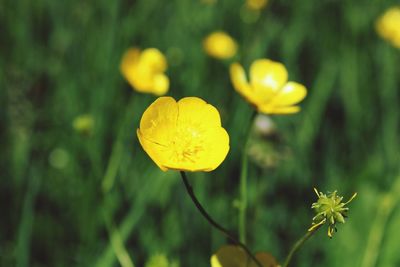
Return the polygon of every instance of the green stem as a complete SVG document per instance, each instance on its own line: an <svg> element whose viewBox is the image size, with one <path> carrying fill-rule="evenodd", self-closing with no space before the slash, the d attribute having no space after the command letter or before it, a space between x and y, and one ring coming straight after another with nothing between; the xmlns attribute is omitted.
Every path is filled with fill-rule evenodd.
<svg viewBox="0 0 400 267"><path fill-rule="evenodd" d="M124 148L123 145L124 141L126 138L127 129L131 126L129 122L131 122L133 114L135 114L134 110L137 104L137 99L136 95L133 95L130 100L129 104L127 106L125 112L125 116L119 124L119 128L116 140L113 145L111 155L101 184L103 193L106 194L111 190L114 185L115 179L117 175L119 167L122 157Z"/></svg>
<svg viewBox="0 0 400 267"><path fill-rule="evenodd" d="M255 116L258 113L254 110L251 116L250 123L245 136L245 141L242 153L241 163L240 184L240 190L239 213L239 218L238 225L239 239L241 243L246 243L246 221L247 199L247 182L248 164L248 160L247 153L250 136L251 130Z"/></svg>
<svg viewBox="0 0 400 267"><path fill-rule="evenodd" d="M32 243L32 237L33 227L35 216L35 202L37 195L39 191L42 178L38 174L36 168L31 168L29 171L30 176L28 178L28 186L26 194L25 193L19 228L18 229L18 233L16 245L16 267L25 267L29 266L30 258L30 254Z"/></svg>
<svg viewBox="0 0 400 267"><path fill-rule="evenodd" d="M247 247L247 246L239 241L230 234L228 230L227 230L215 221L207 212L203 207L196 197L192 188L192 187L189 182L184 171L180 171L181 176L187 192L191 198L196 207L203 216L210 224L221 232L234 243L239 246L243 248L249 256L259 267L263 267L261 264L253 254Z"/></svg>
<svg viewBox="0 0 400 267"><path fill-rule="evenodd" d="M320 224L320 225L314 228L312 228L301 238L294 244L286 258L282 267L288 267L291 260L296 251L299 250L304 243L320 228L323 224Z"/></svg>
<svg viewBox="0 0 400 267"><path fill-rule="evenodd" d="M114 184L122 157L123 151L123 143L120 137L118 136L117 140L114 144L112 150L112 151L107 167L105 174L102 181L102 190L104 194L107 194L112 188Z"/></svg>
<svg viewBox="0 0 400 267"><path fill-rule="evenodd" d="M106 223L107 229L109 236L111 245L116 256L119 262L122 267L135 267L124 244L124 242L118 229L107 215L105 213L104 218L104 219Z"/></svg>
<svg viewBox="0 0 400 267"><path fill-rule="evenodd" d="M390 215L391 215L394 209L400 200L400 177L398 177L392 186L392 190L386 193L382 198L378 206L377 213L373 222L368 238L366 249L361 266L366 267L372 267L376 266L382 242Z"/></svg>
<svg viewBox="0 0 400 267"><path fill-rule="evenodd" d="M136 107L135 96L132 96L130 102L126 108L125 115L124 119L120 123L117 138L114 144L112 150L107 166L106 170L103 177L101 185L104 199L104 204L110 198L109 194L113 186L118 173L119 168L123 153L123 143L125 139L125 134L127 126L131 119L132 114L134 114L133 109ZM122 267L134 267L134 264L130 257L128 252L124 244L124 241L117 226L114 223L111 215L108 215L104 209L104 219L107 229L109 236L111 246L119 262Z"/></svg>

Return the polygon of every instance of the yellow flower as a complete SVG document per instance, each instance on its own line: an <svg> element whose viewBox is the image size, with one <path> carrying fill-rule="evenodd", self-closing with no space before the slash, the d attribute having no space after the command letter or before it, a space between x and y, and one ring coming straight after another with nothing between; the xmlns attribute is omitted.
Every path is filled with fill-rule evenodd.
<svg viewBox="0 0 400 267"><path fill-rule="evenodd" d="M88 114L83 114L78 116L74 119L72 124L75 131L84 135L91 135L93 131L94 127L94 119L92 115Z"/></svg>
<svg viewBox="0 0 400 267"><path fill-rule="evenodd" d="M228 59L233 57L237 52L238 47L236 41L230 36L226 33L221 31L217 31L210 34L204 39L203 44L204 49L208 55L220 59Z"/></svg>
<svg viewBox="0 0 400 267"><path fill-rule="evenodd" d="M246 7L253 10L260 10L264 8L267 5L268 1L269 0L246 0Z"/></svg>
<svg viewBox="0 0 400 267"><path fill-rule="evenodd" d="M380 18L379 17L376 23L376 29L379 35L384 39L388 41L394 46L398 48L400 48L400 7L391 7L393 8L389 8Z"/></svg>
<svg viewBox="0 0 400 267"><path fill-rule="evenodd" d="M169 90L169 79L164 73L167 68L167 63L163 54L158 50L154 48L149 48L142 51L136 48L130 48L124 53L120 66L120 70L125 78L136 91L146 93L151 93L157 95L163 95Z"/></svg>
<svg viewBox="0 0 400 267"><path fill-rule="evenodd" d="M225 245L218 249L216 253L212 255L211 260L211 267L258 267L255 261L251 260L245 250L240 247L232 245ZM256 259L260 262L263 267L278 267L278 264L275 259L271 254L264 252L260 252L255 254Z"/></svg>
<svg viewBox="0 0 400 267"><path fill-rule="evenodd" d="M250 84L247 80L245 72L242 66L237 63L231 64L230 71L231 80L235 89L249 102L256 107L259 112L269 114L286 114L297 113L300 109L300 107L295 105L305 98L307 91L305 87L298 83L290 81L288 83L288 74L284 65L278 62L266 59L258 59L251 64L250 71Z"/></svg>
<svg viewBox="0 0 400 267"><path fill-rule="evenodd" d="M177 102L171 97L160 97L148 107L141 118L140 127L137 131L138 138L144 150L157 165L164 171L170 169L174 170L193 171L211 171L217 168L225 158L229 150L229 137L225 129L221 127L221 122L219 113L216 108L197 97L187 97L182 99Z"/></svg>

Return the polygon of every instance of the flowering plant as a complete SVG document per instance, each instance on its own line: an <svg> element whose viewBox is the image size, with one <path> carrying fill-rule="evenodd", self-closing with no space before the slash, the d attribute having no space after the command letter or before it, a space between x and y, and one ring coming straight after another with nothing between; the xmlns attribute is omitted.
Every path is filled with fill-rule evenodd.
<svg viewBox="0 0 400 267"><path fill-rule="evenodd" d="M251 64L250 71L250 82L248 82L245 72L242 66L237 63L233 63L230 68L230 72L231 80L236 91L240 94L260 112L270 114L287 114L299 112L300 108L297 104L306 97L307 91L305 87L298 83L290 81L288 83L288 74L284 65L278 62L266 59L258 59Z"/></svg>
<svg viewBox="0 0 400 267"><path fill-rule="evenodd" d="M221 122L219 113L216 108L197 97L187 97L182 99L177 102L171 97L160 97L150 105L143 114L137 134L142 147L151 158L161 169L165 171L169 169L188 171L211 171L217 168L225 158L229 150L229 137L225 129L221 127Z"/></svg>
<svg viewBox="0 0 400 267"><path fill-rule="evenodd" d="M130 48L124 53L120 66L120 70L125 78L136 91L144 93L151 93L155 95L162 95L166 94L169 88L169 79L164 73L167 68L167 62L165 57L158 49L152 48L148 48L142 51L136 48Z"/></svg>

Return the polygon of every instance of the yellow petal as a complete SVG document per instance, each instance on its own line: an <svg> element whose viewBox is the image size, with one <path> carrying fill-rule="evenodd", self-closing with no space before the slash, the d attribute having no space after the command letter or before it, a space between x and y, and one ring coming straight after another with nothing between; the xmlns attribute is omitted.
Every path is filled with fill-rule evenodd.
<svg viewBox="0 0 400 267"><path fill-rule="evenodd" d="M213 171L223 162L227 155L229 150L229 136L225 129L221 127L217 127L215 128L211 128L205 132L206 137L203 144L202 144L206 152L200 157L196 163L198 169L205 171Z"/></svg>
<svg viewBox="0 0 400 267"><path fill-rule="evenodd" d="M124 54L121 61L120 68L121 71L123 75L128 80L131 75L132 77L132 73L139 60L140 50L136 48L129 48Z"/></svg>
<svg viewBox="0 0 400 267"><path fill-rule="evenodd" d="M300 107L298 106L279 107L268 105L270 104L265 104L267 105L262 105L258 106L258 108L259 112L267 114L290 114L297 113L300 111Z"/></svg>
<svg viewBox="0 0 400 267"><path fill-rule="evenodd" d="M236 63L234 63L230 65L230 77L233 85L236 90L240 92L242 91L249 90L249 84L247 80L245 72L243 68L240 64Z"/></svg>
<svg viewBox="0 0 400 267"><path fill-rule="evenodd" d="M394 39L393 37L392 44L392 45L396 47L396 48L400 48L400 32Z"/></svg>
<svg viewBox="0 0 400 267"><path fill-rule="evenodd" d="M306 88L302 85L298 83L294 82L288 82L272 99L270 103L271 105L283 107L284 106L288 106L299 103L300 101L304 99L307 93L307 92Z"/></svg>
<svg viewBox="0 0 400 267"><path fill-rule="evenodd" d="M204 49L208 55L220 59L227 59L232 57L236 54L237 50L237 44L235 40L230 36L226 33L221 31L217 31L212 33L205 38L203 44Z"/></svg>
<svg viewBox="0 0 400 267"><path fill-rule="evenodd" d="M128 81L135 90L139 92L148 93L153 93L153 84L154 86L153 72L151 72L149 68L144 68L139 65L136 65L131 71L128 77L126 77Z"/></svg>
<svg viewBox="0 0 400 267"><path fill-rule="evenodd" d="M140 129L137 130L137 135L140 143L144 150L160 169L164 171L169 170L163 165L168 161L169 155L169 149L162 145L149 140L141 133Z"/></svg>
<svg viewBox="0 0 400 267"><path fill-rule="evenodd" d="M286 69L284 65L278 62L266 59L260 59L253 62L250 68L250 81L252 86L256 89L261 91L265 91L265 94L269 95L277 91L287 82L288 74Z"/></svg>
<svg viewBox="0 0 400 267"><path fill-rule="evenodd" d="M242 95L247 101L254 105L258 105L258 103L263 101L265 97L260 97L250 85L247 80L245 72L243 68L240 64L236 63L232 63L230 67L230 75L232 83L236 91Z"/></svg>
<svg viewBox="0 0 400 267"><path fill-rule="evenodd" d="M391 42L392 44L396 46L399 42L395 40L399 38L400 32L400 8L398 7L392 7L387 10L381 17L379 17L376 23L376 29L379 35L380 35L385 39Z"/></svg>
<svg viewBox="0 0 400 267"><path fill-rule="evenodd" d="M178 120L178 124L182 125L183 124L204 128L221 126L221 121L219 113L217 109L200 98L196 97L185 97L178 101L178 107L179 113Z"/></svg>
<svg viewBox="0 0 400 267"><path fill-rule="evenodd" d="M153 93L156 95L163 95L167 93L169 88L169 80L167 76L161 73L160 74L156 74L154 77L153 84L153 89L154 87Z"/></svg>
<svg viewBox="0 0 400 267"><path fill-rule="evenodd" d="M154 48L150 48L143 50L143 51L140 56L140 64L142 64L147 67L151 68L152 71L157 72L163 72L166 70L167 66L167 62L165 57L158 49Z"/></svg>
<svg viewBox="0 0 400 267"><path fill-rule="evenodd" d="M213 141L209 143L209 156L207 160L207 167L206 171L211 171L217 168L225 159L228 153L230 148L229 145L229 136L225 129L221 127L222 128L219 128L215 129L213 133L208 133L213 135L212 140Z"/></svg>
<svg viewBox="0 0 400 267"><path fill-rule="evenodd" d="M172 138L175 134L175 128L178 116L178 106L175 100L171 97L160 97L150 105L143 114L140 123L140 131L145 138L150 141L156 143L167 146Z"/></svg>

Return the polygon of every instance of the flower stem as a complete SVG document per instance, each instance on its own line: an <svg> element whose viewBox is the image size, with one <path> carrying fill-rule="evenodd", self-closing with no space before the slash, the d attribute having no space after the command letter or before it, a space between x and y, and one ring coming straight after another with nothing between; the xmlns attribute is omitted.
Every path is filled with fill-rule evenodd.
<svg viewBox="0 0 400 267"><path fill-rule="evenodd" d="M131 127L132 115L136 113L134 111L137 105L138 98L134 96L130 100L129 104L126 107L125 113L125 117L121 121L119 124L119 128L116 141L114 142L108 164L104 175L102 181L101 185L103 193L106 194L111 190L114 185L117 174L119 169L119 165L121 161L124 150L124 146L123 144L127 136L127 129Z"/></svg>
<svg viewBox="0 0 400 267"><path fill-rule="evenodd" d="M123 152L123 142L126 137L127 128L130 123L132 115L136 106L137 97L132 97L125 111L125 117L121 120L116 141L114 142L111 154L105 172L103 176L101 185L103 196L103 215L106 228L108 232L110 245L117 259L122 267L135 267L126 247L123 239L118 228L114 223L112 216L106 212L107 205L105 205L110 198L111 190L114 185L118 172Z"/></svg>
<svg viewBox="0 0 400 267"><path fill-rule="evenodd" d="M391 191L387 192L382 198L378 206L377 212L374 220L369 234L365 253L363 257L362 266L367 267L372 267L376 266L381 248L382 243L386 228L386 226L393 211L400 200L400 176L395 181Z"/></svg>
<svg viewBox="0 0 400 267"><path fill-rule="evenodd" d="M323 224L318 225L318 226L310 228L305 235L301 238L294 244L286 258L282 267L288 267L291 260L294 254L305 242L306 241L320 228Z"/></svg>
<svg viewBox="0 0 400 267"><path fill-rule="evenodd" d="M247 246L239 241L230 234L228 230L227 230L215 221L206 211L200 203L196 197L193 191L193 189L188 180L184 171L180 171L181 176L187 192L191 198L196 207L203 216L210 224L221 232L234 243L244 249L249 256L259 267L263 267L259 261L257 259L247 247Z"/></svg>
<svg viewBox="0 0 400 267"><path fill-rule="evenodd" d="M118 229L113 223L110 218L109 219L105 213L104 214L104 218L109 236L110 242L116 256L119 262L122 267L135 267L134 263L130 257L128 252L124 244L124 242L119 230Z"/></svg>
<svg viewBox="0 0 400 267"><path fill-rule="evenodd" d="M257 112L253 111L250 121L250 125L248 127L245 137L245 141L244 146L242 152L241 164L240 183L240 190L239 213L239 218L238 225L239 239L241 243L246 243L246 221L247 199L247 182L248 164L248 160L247 153L250 136L251 130L255 116L256 116Z"/></svg>

